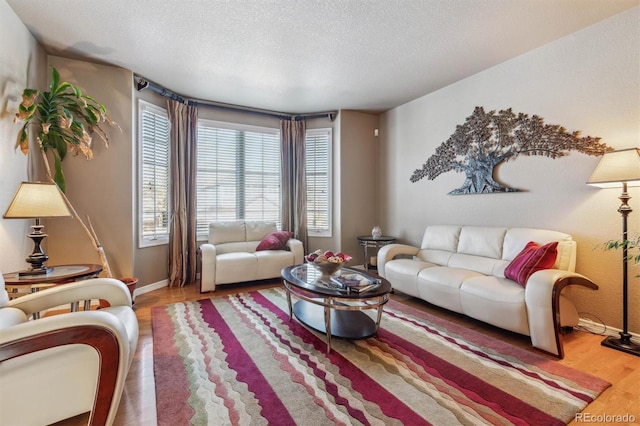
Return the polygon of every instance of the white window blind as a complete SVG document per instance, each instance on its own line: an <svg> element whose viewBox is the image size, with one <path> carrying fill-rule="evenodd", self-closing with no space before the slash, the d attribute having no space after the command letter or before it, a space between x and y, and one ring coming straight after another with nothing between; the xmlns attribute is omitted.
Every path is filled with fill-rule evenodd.
<svg viewBox="0 0 640 426"><path fill-rule="evenodd" d="M280 191L281 170L280 163L280 138L278 129L265 128L204 120L198 121L197 174L197 233L200 238L206 238L208 234L208 226L211 221L242 219L275 221L279 228L281 224L280 211L281 196Z"/></svg>
<svg viewBox="0 0 640 426"><path fill-rule="evenodd" d="M168 243L169 197L169 123L165 110L149 103L139 100L139 144L140 148L139 189L140 216L139 236L140 247Z"/></svg>
<svg viewBox="0 0 640 426"><path fill-rule="evenodd" d="M311 129L306 131L306 175L307 197L307 231L309 236L331 236L331 135L331 129Z"/></svg>

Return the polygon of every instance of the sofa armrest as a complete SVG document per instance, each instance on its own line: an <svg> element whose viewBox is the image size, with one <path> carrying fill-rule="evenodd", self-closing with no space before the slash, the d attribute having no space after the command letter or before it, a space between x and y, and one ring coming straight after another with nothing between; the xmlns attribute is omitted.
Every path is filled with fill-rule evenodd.
<svg viewBox="0 0 640 426"><path fill-rule="evenodd" d="M22 310L27 316L37 312L63 305L85 300L99 299L106 300L112 306L132 306L131 295L125 284L121 281L113 278L94 278L56 286L39 292L33 293L14 299L9 302L9 306L15 308Z"/></svg>
<svg viewBox="0 0 640 426"><path fill-rule="evenodd" d="M286 247L294 254L294 264L302 264L304 261L304 254L305 256L304 250L303 243L297 239L292 238L287 241Z"/></svg>
<svg viewBox="0 0 640 426"><path fill-rule="evenodd" d="M377 263L378 273L381 277L386 278L385 269L385 264L389 261L400 255L407 255L414 256L418 253L420 249L416 247L408 245L395 243L396 244L389 244L384 246L379 249L377 257Z"/></svg>
<svg viewBox="0 0 640 426"><path fill-rule="evenodd" d="M564 357L561 328L560 311L560 294L565 287L571 285L579 285L594 290L598 289L597 285L584 276L574 272L554 269L549 269L536 272L529 277L525 289L525 301L529 321L530 335L533 346L554 354L560 358Z"/></svg>
<svg viewBox="0 0 640 426"><path fill-rule="evenodd" d="M22 323L26 322L29 320L28 316L23 311L19 309L7 306L0 309L0 331L6 328Z"/></svg>
<svg viewBox="0 0 640 426"><path fill-rule="evenodd" d="M0 363L44 350L66 347L72 352L75 345L87 345L98 353L96 369L97 383L92 405L87 407L91 413L90 424L113 424L129 367L130 352L136 349L130 345L125 325L114 315L100 311L83 311L52 316L15 325L0 331ZM0 409L9 419L22 418L25 422L31 417L27 414L29 405L6 399L0 402ZM47 383L45 377L42 384L46 391L35 390L35 402L47 394L46 388L53 387L53 392L69 392L68 387L62 386L57 387L55 383ZM44 418L48 424L61 418L46 418L64 413L64 409L58 410L53 414L45 408L39 407L46 412L37 416L39 424ZM8 377L3 385L12 388L12 378ZM13 379L19 378L20 370L16 370ZM69 366L69 375L74 373L73 366ZM25 373L34 373L28 369ZM23 368L18 363L16 368Z"/></svg>
<svg viewBox="0 0 640 426"><path fill-rule="evenodd" d="M200 291L202 292L215 291L216 259L217 253L215 245L207 243L200 246L201 256L201 276L200 274L201 282Z"/></svg>
<svg viewBox="0 0 640 426"><path fill-rule="evenodd" d="M0 345L4 345L11 342L17 342L36 335L41 335L45 336L60 330L68 329L72 329L76 327L91 326L104 328L110 331L119 343L122 353L122 360L128 360L130 350L126 328L122 322L115 315L99 310L83 311L49 316L36 320L28 321L3 329L0 335Z"/></svg>

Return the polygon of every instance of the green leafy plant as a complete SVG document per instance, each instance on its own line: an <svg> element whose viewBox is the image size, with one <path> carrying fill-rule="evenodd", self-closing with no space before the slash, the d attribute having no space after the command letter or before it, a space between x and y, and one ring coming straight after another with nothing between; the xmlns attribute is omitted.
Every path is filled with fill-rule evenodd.
<svg viewBox="0 0 640 426"><path fill-rule="evenodd" d="M24 121L24 125L18 135L16 145L25 155L29 155L29 126L35 126L39 145L48 180L56 183L73 215L87 235L100 258L105 276L112 277L111 270L103 248L88 217L86 223L81 218L66 196L66 183L62 167L62 162L70 151L74 155L82 154L89 160L93 158L91 134L96 133L108 148L108 137L103 123L118 127L107 115L107 108L91 96L84 94L80 88L68 82L61 82L59 72L52 66L49 91L43 91L27 88L23 90L22 101L16 114L16 121ZM54 174L52 175L48 160L47 152L51 152L54 159Z"/></svg>
<svg viewBox="0 0 640 426"><path fill-rule="evenodd" d="M108 148L108 137L103 127L105 122L110 125L117 126L107 115L107 108L91 96L84 94L80 88L68 82L61 82L59 74L55 67L52 67L49 91L40 91L35 89L25 88L22 95L22 101L15 119L26 122L19 133L16 144L26 156L29 151L29 126L37 126L37 141L43 153L51 151L54 159L54 172L53 179L64 193L66 189L66 184L62 168L62 162L69 151L75 155L82 153L88 160L93 158L91 134L95 133L101 138ZM45 165L50 176L50 169L45 155Z"/></svg>
<svg viewBox="0 0 640 426"><path fill-rule="evenodd" d="M633 262L633 266L637 266L640 265L640 236L638 236L633 239L621 240L611 240L607 241L601 245L601 249L609 251L610 250L623 250L626 246L627 252L626 260L629 262ZM640 274L636 274L635 277L640 279Z"/></svg>
<svg viewBox="0 0 640 426"><path fill-rule="evenodd" d="M623 250L626 246L627 252L627 261L633 261L634 265L640 264L640 235L631 240L609 240L603 244L603 250Z"/></svg>

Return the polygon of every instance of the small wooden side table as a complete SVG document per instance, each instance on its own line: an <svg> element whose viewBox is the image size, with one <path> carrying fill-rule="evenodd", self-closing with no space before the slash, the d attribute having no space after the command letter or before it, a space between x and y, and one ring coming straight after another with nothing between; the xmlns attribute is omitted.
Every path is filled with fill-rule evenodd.
<svg viewBox="0 0 640 426"><path fill-rule="evenodd" d="M397 238L388 236L383 236L376 238L372 236L360 236L356 238L358 238L359 244L363 247L364 255L364 265L366 270L377 270L377 254L379 249L384 246L395 242ZM374 252L370 253L370 250L375 250Z"/></svg>
<svg viewBox="0 0 640 426"><path fill-rule="evenodd" d="M101 265L93 264L76 264L74 265L63 265L53 266L53 270L49 274L34 276L18 276L18 272L11 272L3 275L8 294L10 298L15 298L29 293L33 293L45 288L91 278L97 277L103 269ZM79 307L78 302L74 302L71 307L71 311L77 311ZM90 301L84 301L84 310L90 309Z"/></svg>

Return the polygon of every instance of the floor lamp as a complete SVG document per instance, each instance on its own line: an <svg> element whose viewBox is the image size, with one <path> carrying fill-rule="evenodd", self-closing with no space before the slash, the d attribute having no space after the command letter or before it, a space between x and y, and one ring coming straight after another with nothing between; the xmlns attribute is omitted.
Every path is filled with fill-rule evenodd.
<svg viewBox="0 0 640 426"><path fill-rule="evenodd" d="M627 219L632 210L628 203L630 197L627 192L628 186L640 186L640 150L635 148L605 153L590 178L587 184L603 188L617 188L622 187L622 192L619 198L622 203L618 209L622 217L622 233L623 289L623 329L620 333L620 338L609 336L602 341L602 345L634 355L640 356L640 345L631 341L631 335L628 331L628 272Z"/></svg>

